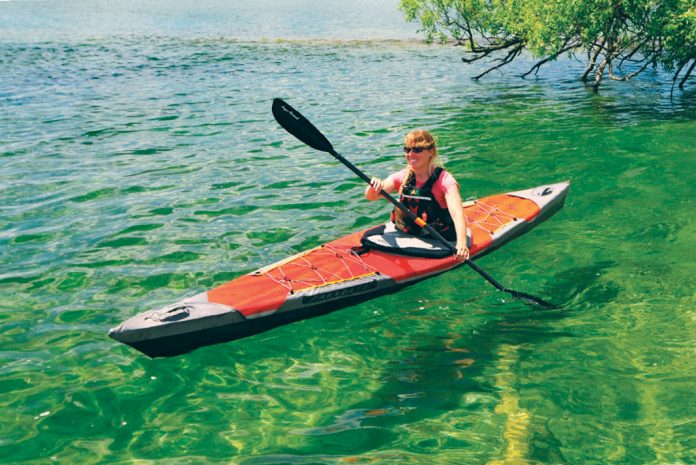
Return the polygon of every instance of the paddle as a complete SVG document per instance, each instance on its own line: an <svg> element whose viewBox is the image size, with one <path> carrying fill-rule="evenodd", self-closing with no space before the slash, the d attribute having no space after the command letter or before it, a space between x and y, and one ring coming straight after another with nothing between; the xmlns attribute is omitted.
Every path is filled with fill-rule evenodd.
<svg viewBox="0 0 696 465"><path fill-rule="evenodd" d="M279 124L288 132L307 145L317 150L329 153L363 180L369 184L372 179L335 151L332 145L326 138L314 125L291 106L280 98L275 98L272 105L272 113ZM511 294L514 298L519 298L540 306L548 308L555 308L557 307L537 297L521 292L506 288L478 266L472 260L468 259L464 262L500 291ZM398 208L409 218L424 229L433 237L442 243L447 249L456 255L456 248L433 228L418 217L400 202L382 190L381 195Z"/></svg>

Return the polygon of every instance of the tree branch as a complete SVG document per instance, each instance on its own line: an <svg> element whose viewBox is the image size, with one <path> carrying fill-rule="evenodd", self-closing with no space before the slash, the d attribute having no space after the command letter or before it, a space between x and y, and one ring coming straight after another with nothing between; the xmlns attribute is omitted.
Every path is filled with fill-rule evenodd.
<svg viewBox="0 0 696 465"><path fill-rule="evenodd" d="M499 64L490 68L482 73L478 75L473 78L474 80L478 80L485 75L506 65L513 61L522 51L524 48L524 44L520 44L516 46L516 47L509 51L506 57L499 60Z"/></svg>
<svg viewBox="0 0 696 465"><path fill-rule="evenodd" d="M517 47L521 46L524 47L524 45L521 39L515 38L503 42L497 45L479 46L473 45L470 53L479 55L469 59L463 57L461 58L463 62L469 64L484 58L490 55L495 52L507 49L514 46Z"/></svg>
<svg viewBox="0 0 696 465"><path fill-rule="evenodd" d="M598 89L602 79L603 78L604 70L609 63L607 58L605 57L603 61L599 65L595 74L595 81L593 85L593 90L596 92Z"/></svg>
<svg viewBox="0 0 696 465"><path fill-rule="evenodd" d="M696 59L693 59L692 63L679 85L680 90L684 90L684 86L688 78L689 78L693 71L696 66Z"/></svg>
<svg viewBox="0 0 696 465"><path fill-rule="evenodd" d="M596 65L597 60L603 48L604 39L601 44L597 43L592 46L592 48L588 49L588 64L584 73L580 80L586 83L590 74L594 69Z"/></svg>
<svg viewBox="0 0 696 465"><path fill-rule="evenodd" d="M559 56L564 53L578 47L580 43L575 41L571 42L569 46L568 44L572 39L567 39L564 43L562 48L553 54L541 60L536 63L525 73L520 76L524 78L533 72L534 72L535 76L539 71L540 67L549 62L555 60Z"/></svg>

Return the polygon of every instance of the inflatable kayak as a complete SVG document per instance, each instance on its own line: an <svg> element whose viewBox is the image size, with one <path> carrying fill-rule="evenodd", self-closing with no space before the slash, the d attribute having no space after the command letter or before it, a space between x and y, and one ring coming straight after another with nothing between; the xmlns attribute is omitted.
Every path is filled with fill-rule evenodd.
<svg viewBox="0 0 696 465"><path fill-rule="evenodd" d="M382 294L395 291L404 286L447 271L460 265L446 248L434 240L406 235L388 224L354 233L293 256L232 280L213 289L181 300L169 306L139 314L110 330L109 336L152 357L178 355L203 346L229 341L261 332L280 325L325 313ZM570 183L565 182L488 197L464 203L468 223L471 259L479 258L544 221L563 206Z"/></svg>

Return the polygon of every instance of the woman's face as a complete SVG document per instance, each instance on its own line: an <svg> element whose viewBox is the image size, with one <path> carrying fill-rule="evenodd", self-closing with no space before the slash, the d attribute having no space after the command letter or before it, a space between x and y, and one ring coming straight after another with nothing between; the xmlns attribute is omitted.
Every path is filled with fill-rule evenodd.
<svg viewBox="0 0 696 465"><path fill-rule="evenodd" d="M424 146L421 144L414 144L413 146L405 145L404 150L407 163L412 170L416 172L427 170L430 160L433 155L433 150L432 146Z"/></svg>

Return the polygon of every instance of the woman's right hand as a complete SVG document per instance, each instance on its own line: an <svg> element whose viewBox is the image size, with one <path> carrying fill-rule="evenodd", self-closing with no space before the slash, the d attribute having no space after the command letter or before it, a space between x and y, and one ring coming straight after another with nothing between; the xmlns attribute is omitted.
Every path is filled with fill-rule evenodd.
<svg viewBox="0 0 696 465"><path fill-rule="evenodd" d="M380 179L376 177L372 177L370 182L370 186L373 191L378 194L383 190L384 186L384 182Z"/></svg>
<svg viewBox="0 0 696 465"><path fill-rule="evenodd" d="M370 181L370 185L366 187L364 193L367 200L372 201L383 198L382 193L383 192L388 194L392 192L394 188L392 178L388 177L384 180L376 177L372 177Z"/></svg>

